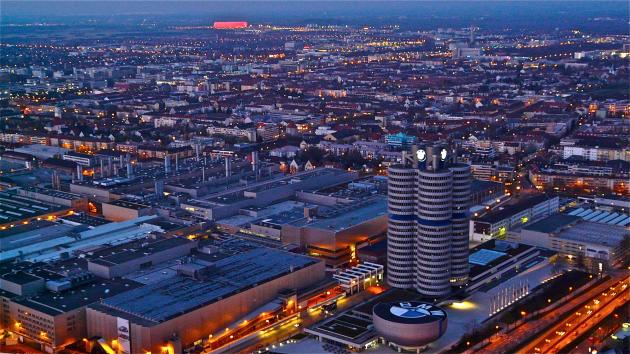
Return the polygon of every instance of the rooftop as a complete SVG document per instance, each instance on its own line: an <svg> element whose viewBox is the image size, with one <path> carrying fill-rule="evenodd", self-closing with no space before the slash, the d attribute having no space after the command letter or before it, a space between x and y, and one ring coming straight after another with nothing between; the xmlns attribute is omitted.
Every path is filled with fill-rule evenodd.
<svg viewBox="0 0 630 354"><path fill-rule="evenodd" d="M580 220L579 217L563 214L554 214L554 215L543 219L537 222L527 225L523 226L523 230L529 230L544 233L553 233L571 224L573 224Z"/></svg>
<svg viewBox="0 0 630 354"><path fill-rule="evenodd" d="M502 240L492 239L477 246L470 250L469 259L470 270L469 273L470 277L473 278L513 258L528 254L536 249L536 247L524 244L510 242Z"/></svg>
<svg viewBox="0 0 630 354"><path fill-rule="evenodd" d="M630 235L630 231L621 226L604 224L595 222L580 222L574 226L559 233L556 237L572 241L596 244L610 246L614 247L620 244L624 238Z"/></svg>
<svg viewBox="0 0 630 354"><path fill-rule="evenodd" d="M526 199L520 200L510 204L506 204L500 209L489 213L477 219L478 221L482 222L493 223L498 222L520 212L533 207L538 204L545 202L551 198L544 194L540 194Z"/></svg>
<svg viewBox="0 0 630 354"><path fill-rule="evenodd" d="M148 240L145 239L137 241L134 243L127 243L108 249L101 253L97 253L94 258L90 259L90 262L110 266L124 263L134 259L144 257L148 255L164 251L184 244L188 244L192 242L185 238L174 237L172 238L160 239L156 241Z"/></svg>
<svg viewBox="0 0 630 354"><path fill-rule="evenodd" d="M140 284L131 280L113 280L97 279L97 281L58 293L48 291L39 295L26 298L19 298L14 300L14 302L53 316L61 314L65 312L85 306L111 296L122 293L131 289L137 288Z"/></svg>
<svg viewBox="0 0 630 354"><path fill-rule="evenodd" d="M312 220L302 219L292 223L293 225L301 227L309 227L330 230L339 231L387 214L387 199L379 197L362 201L334 211L330 217L316 218Z"/></svg>
<svg viewBox="0 0 630 354"><path fill-rule="evenodd" d="M74 193L66 192L52 189L35 187L31 186L27 186L22 188L26 192L30 192L42 194L53 197L66 200L72 200L83 199L84 197L78 194Z"/></svg>
<svg viewBox="0 0 630 354"><path fill-rule="evenodd" d="M109 203L109 204L120 207L129 209L138 210L150 208L150 206L125 199L119 199Z"/></svg>
<svg viewBox="0 0 630 354"><path fill-rule="evenodd" d="M212 303L278 277L289 273L293 270L302 268L319 262L308 257L268 248L256 248L251 250L218 260L212 268L211 280L198 280L181 276L177 276L138 288L103 301L103 308L113 310L128 316L132 316L139 320L154 324L165 321L178 315Z"/></svg>
<svg viewBox="0 0 630 354"><path fill-rule="evenodd" d="M17 195L15 191L4 191L0 193L0 223L3 224L25 220L67 209L66 207L55 204L42 202L35 199L23 196Z"/></svg>

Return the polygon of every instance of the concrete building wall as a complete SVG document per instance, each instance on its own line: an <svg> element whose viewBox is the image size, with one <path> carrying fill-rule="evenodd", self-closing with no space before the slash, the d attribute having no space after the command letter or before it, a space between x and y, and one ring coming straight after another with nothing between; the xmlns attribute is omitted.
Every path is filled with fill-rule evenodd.
<svg viewBox="0 0 630 354"><path fill-rule="evenodd" d="M131 208L127 208L120 206L106 203L102 203L102 213L104 217L108 220L115 221L125 221L135 219L141 216L145 216L153 214L152 209L150 208L135 209Z"/></svg>
<svg viewBox="0 0 630 354"><path fill-rule="evenodd" d="M86 336L86 322L85 307L81 307L55 316L39 311L36 309L13 302L9 303L9 323L14 324L13 330L27 337L40 343L45 351L47 347L54 352L60 350L62 346L72 343ZM20 326L14 326L17 322Z"/></svg>
<svg viewBox="0 0 630 354"><path fill-rule="evenodd" d="M269 227L267 227L260 225L252 224L250 228L252 232L274 238L275 239L279 239L281 238L282 230Z"/></svg>
<svg viewBox="0 0 630 354"><path fill-rule="evenodd" d="M33 281L25 284L20 284L6 280L7 279L0 279L0 289L10 292L14 294L25 296L35 294L45 288L45 282L43 278L38 279Z"/></svg>
<svg viewBox="0 0 630 354"><path fill-rule="evenodd" d="M349 261L350 250L374 237L383 234L387 231L387 215L385 214L339 231L307 226L283 225L282 229L281 238L283 244L296 244L303 248L315 248L320 250L315 253L319 253L329 266L337 266Z"/></svg>
<svg viewBox="0 0 630 354"><path fill-rule="evenodd" d="M86 185L70 184L70 190L71 192L89 196L89 197L96 198L103 201L108 202L115 200L120 198L120 196L110 193L107 189L98 188Z"/></svg>
<svg viewBox="0 0 630 354"><path fill-rule="evenodd" d="M56 197L52 195L45 194L34 191L29 190L19 189L17 194L46 202L65 206L70 207L76 210L87 211L87 198L68 199Z"/></svg>

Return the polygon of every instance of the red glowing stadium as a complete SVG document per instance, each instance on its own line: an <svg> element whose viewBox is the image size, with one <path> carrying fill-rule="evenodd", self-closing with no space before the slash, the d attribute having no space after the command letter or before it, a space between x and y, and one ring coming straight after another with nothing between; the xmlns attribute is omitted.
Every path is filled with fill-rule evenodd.
<svg viewBox="0 0 630 354"><path fill-rule="evenodd" d="M248 23L244 21L235 21L233 22L214 22L213 27L215 29L237 29L246 28L248 25Z"/></svg>

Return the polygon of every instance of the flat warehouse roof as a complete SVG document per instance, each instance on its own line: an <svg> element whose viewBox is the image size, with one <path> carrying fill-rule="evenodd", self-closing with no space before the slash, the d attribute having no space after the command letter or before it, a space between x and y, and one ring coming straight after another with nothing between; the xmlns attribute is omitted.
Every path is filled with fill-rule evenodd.
<svg viewBox="0 0 630 354"><path fill-rule="evenodd" d="M181 245L188 244L192 246L192 242L186 238L174 237L156 241L146 242L146 246L142 246L143 241L135 247L125 244L118 246L117 249L113 250L111 248L106 250L107 254L90 259L91 262L108 266L120 264L127 262L131 260L144 257L148 255L164 251Z"/></svg>
<svg viewBox="0 0 630 354"><path fill-rule="evenodd" d="M369 203L355 207L349 207L348 209L338 213L334 216L316 219L310 223L308 219L299 220L293 223L293 225L301 227L309 227L329 230L340 231L386 214L387 212L387 200L384 198L369 199Z"/></svg>
<svg viewBox="0 0 630 354"><path fill-rule="evenodd" d="M60 205L42 202L31 198L18 195L14 192L0 192L0 223L7 223L35 217L67 209L66 207Z"/></svg>
<svg viewBox="0 0 630 354"><path fill-rule="evenodd" d="M95 281L60 293L48 292L34 296L13 300L17 303L53 316L96 302L103 298L117 294L136 288L142 284L129 280L118 280L96 279Z"/></svg>
<svg viewBox="0 0 630 354"><path fill-rule="evenodd" d="M178 276L174 277L138 288L103 301L103 306L155 323L161 322L217 301L291 272L319 262L312 258L274 249L262 248L256 248L251 250L221 259L215 262L207 281Z"/></svg>
<svg viewBox="0 0 630 354"><path fill-rule="evenodd" d="M580 242L590 243L609 246L616 246L620 244L625 236L630 234L630 231L626 230L623 226L605 224L594 222L581 222L570 228L561 232L557 236L558 238Z"/></svg>
<svg viewBox="0 0 630 354"><path fill-rule="evenodd" d="M559 214L555 214L551 216L543 219L534 223L523 226L523 230L529 230L544 233L550 233L555 232L560 229L568 225L575 223L580 220L580 217L575 216L571 215Z"/></svg>

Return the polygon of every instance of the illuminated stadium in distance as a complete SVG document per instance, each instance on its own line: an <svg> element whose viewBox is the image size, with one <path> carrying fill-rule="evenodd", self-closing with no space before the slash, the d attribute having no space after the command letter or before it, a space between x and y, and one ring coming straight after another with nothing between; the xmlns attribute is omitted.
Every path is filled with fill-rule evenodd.
<svg viewBox="0 0 630 354"><path fill-rule="evenodd" d="M214 22L213 27L215 29L239 29L248 27L248 23L244 21L236 21L232 22Z"/></svg>

